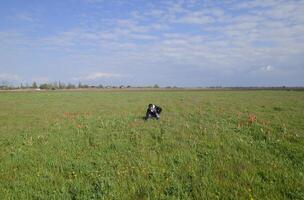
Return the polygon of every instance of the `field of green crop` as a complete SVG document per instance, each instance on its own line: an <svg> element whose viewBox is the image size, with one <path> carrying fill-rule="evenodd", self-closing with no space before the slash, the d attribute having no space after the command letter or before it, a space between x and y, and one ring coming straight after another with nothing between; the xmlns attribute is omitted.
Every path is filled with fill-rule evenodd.
<svg viewBox="0 0 304 200"><path fill-rule="evenodd" d="M304 199L304 92L286 91L155 91L69 92L52 91L48 92L0 92L0 199ZM155 120L145 121L142 118L149 103L155 103L164 109L159 121Z"/></svg>

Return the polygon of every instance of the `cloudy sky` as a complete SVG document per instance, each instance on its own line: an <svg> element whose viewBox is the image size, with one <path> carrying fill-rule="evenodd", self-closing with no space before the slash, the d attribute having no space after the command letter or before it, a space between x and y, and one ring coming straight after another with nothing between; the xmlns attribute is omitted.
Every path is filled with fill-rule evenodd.
<svg viewBox="0 0 304 200"><path fill-rule="evenodd" d="M130 85L191 86L304 86L304 0L255 0L251 1L235 0L215 1L209 0L53 0L0 0L0 83L18 84L35 81L39 83L59 81L73 83Z"/></svg>

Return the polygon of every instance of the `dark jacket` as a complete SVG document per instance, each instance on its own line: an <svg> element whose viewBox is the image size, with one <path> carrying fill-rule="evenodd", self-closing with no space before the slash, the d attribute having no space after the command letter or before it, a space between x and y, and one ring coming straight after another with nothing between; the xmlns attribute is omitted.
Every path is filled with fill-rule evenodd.
<svg viewBox="0 0 304 200"><path fill-rule="evenodd" d="M149 104L146 114L146 119L150 118L151 117L156 117L158 118L160 113L162 112L162 108L156 105L150 104Z"/></svg>

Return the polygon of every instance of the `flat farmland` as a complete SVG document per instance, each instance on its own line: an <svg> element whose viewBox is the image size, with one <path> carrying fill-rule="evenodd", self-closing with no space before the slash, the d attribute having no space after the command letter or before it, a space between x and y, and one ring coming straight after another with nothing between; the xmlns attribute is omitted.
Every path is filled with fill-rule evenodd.
<svg viewBox="0 0 304 200"><path fill-rule="evenodd" d="M60 91L38 92L0 92L0 199L304 199L304 92L297 91L148 91ZM148 103L155 103L163 108L160 120L143 120Z"/></svg>

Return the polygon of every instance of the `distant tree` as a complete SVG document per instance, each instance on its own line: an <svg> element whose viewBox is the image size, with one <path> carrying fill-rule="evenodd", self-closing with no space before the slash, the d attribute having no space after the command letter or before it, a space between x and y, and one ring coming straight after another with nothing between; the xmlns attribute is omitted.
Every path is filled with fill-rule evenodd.
<svg viewBox="0 0 304 200"><path fill-rule="evenodd" d="M104 88L104 87L101 83L100 85L99 83L98 88Z"/></svg>
<svg viewBox="0 0 304 200"><path fill-rule="evenodd" d="M130 84L129 86L128 84L127 88L131 88Z"/></svg>
<svg viewBox="0 0 304 200"><path fill-rule="evenodd" d="M37 83L35 82L32 83L32 88L36 89L37 87L38 89Z"/></svg>
<svg viewBox="0 0 304 200"><path fill-rule="evenodd" d="M65 88L65 84L60 82L59 80L58 88L60 89L64 89Z"/></svg>
<svg viewBox="0 0 304 200"><path fill-rule="evenodd" d="M68 89L72 89L76 88L75 85L74 85L70 83L65 87Z"/></svg>
<svg viewBox="0 0 304 200"><path fill-rule="evenodd" d="M158 88L160 87L156 84L152 87L154 88Z"/></svg>
<svg viewBox="0 0 304 200"><path fill-rule="evenodd" d="M58 89L58 87L57 83L44 83L40 85L39 88L41 89L50 90L48 89L54 90Z"/></svg>
<svg viewBox="0 0 304 200"><path fill-rule="evenodd" d="M49 89L49 85L46 83L44 83L40 85L39 88L42 89Z"/></svg>
<svg viewBox="0 0 304 200"><path fill-rule="evenodd" d="M8 89L8 85L10 84L6 81L2 81L0 85L0 89Z"/></svg>
<svg viewBox="0 0 304 200"><path fill-rule="evenodd" d="M50 89L54 90L58 89L58 84L55 82L53 83L48 84L49 88Z"/></svg>
<svg viewBox="0 0 304 200"><path fill-rule="evenodd" d="M57 82L53 82L55 83L52 83L52 89L58 89L59 88L59 84Z"/></svg>

